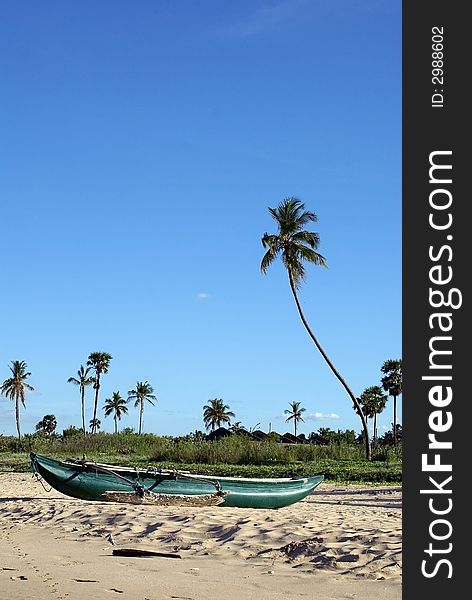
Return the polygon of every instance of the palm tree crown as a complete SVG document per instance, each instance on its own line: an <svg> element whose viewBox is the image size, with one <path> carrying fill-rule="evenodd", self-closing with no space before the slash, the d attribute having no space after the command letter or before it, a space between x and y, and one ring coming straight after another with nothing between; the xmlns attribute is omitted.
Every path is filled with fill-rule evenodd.
<svg viewBox="0 0 472 600"><path fill-rule="evenodd" d="M306 409L301 406L301 402L289 402L290 409L284 410L284 414L290 415L286 418L286 422L293 420L294 426L294 432L295 438L297 435L297 426L298 422L304 422L302 414Z"/></svg>
<svg viewBox="0 0 472 600"><path fill-rule="evenodd" d="M203 419L206 429L211 429L212 431L220 427L225 423L229 425L231 418L236 416L233 412L229 410L230 407L224 403L222 399L215 398L209 400L207 405L204 405Z"/></svg>
<svg viewBox="0 0 472 600"><path fill-rule="evenodd" d="M118 426L117 422L121 420L121 416L128 413L127 400L122 397L119 392L113 392L112 398L108 398L105 400L105 404L103 408L106 416L113 415L114 419L115 427L115 434L118 430Z"/></svg>
<svg viewBox="0 0 472 600"><path fill-rule="evenodd" d="M92 385L95 381L94 377L88 375L91 370L91 367L84 368L82 364L80 368L77 372L77 377L69 377L67 381L68 383L72 383L79 387L81 398L82 425L83 432L86 433L85 416L85 387Z"/></svg>
<svg viewBox="0 0 472 600"><path fill-rule="evenodd" d="M337 370L310 327L304 315L297 291L305 277L305 270L304 261L327 267L325 258L317 252L320 240L318 234L304 229L307 224L318 220L315 213L305 210L305 205L295 197L287 198L275 208L269 208L269 212L277 223L278 233L274 234L265 233L262 238L262 246L267 249L261 261L261 271L265 274L270 266L279 255L287 271L291 290L295 301L300 318L310 337L335 376L344 388L352 401L361 420L364 432L367 459L371 459L371 451L367 423L358 399L354 394L344 379Z"/></svg>
<svg viewBox="0 0 472 600"><path fill-rule="evenodd" d="M269 208L269 212L276 222L278 227L278 234L270 234L266 232L262 238L263 247L268 249L261 262L261 269L264 274L275 259L280 255L283 263L286 268L296 288L305 278L305 269L303 261L307 261L327 268L325 258L316 251L320 242L319 234L302 229L310 222L315 222L319 219L314 212L306 211L305 206L301 201L295 198L286 198L277 208Z"/></svg>
<svg viewBox="0 0 472 600"><path fill-rule="evenodd" d="M134 400L134 407L140 407L139 429L138 433L141 434L142 430L142 423L144 407L145 401L149 402L153 407L154 405L153 401L157 401L156 395L152 395L154 391L151 385L147 382L137 382L135 389L128 391L128 400Z"/></svg>
<svg viewBox="0 0 472 600"><path fill-rule="evenodd" d="M93 369L95 374L94 381L95 396L94 401L94 408L93 417L91 421L92 425L91 424L92 434L97 429L96 425L98 420L97 417L97 412L100 383L100 378L102 373L107 374L112 357L108 352L90 352L87 362L87 365Z"/></svg>
<svg viewBox="0 0 472 600"><path fill-rule="evenodd" d="M27 365L25 361L20 361L16 360L11 363L10 369L12 376L5 380L0 387L0 393L15 402L15 409L17 430L19 439L21 439L20 420L20 402L26 409L25 399L26 391L34 391L34 388L25 380L32 374L26 371Z"/></svg>

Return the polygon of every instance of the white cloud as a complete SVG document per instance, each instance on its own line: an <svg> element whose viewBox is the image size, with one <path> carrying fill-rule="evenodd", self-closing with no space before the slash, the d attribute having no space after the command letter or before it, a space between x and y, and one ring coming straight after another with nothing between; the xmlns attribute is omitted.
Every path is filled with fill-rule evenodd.
<svg viewBox="0 0 472 600"><path fill-rule="evenodd" d="M287 21L297 15L300 7L306 4L306 0L282 0L284 1L269 5L263 6L257 9L251 14L244 19L221 31L221 33L234 37L247 37L271 30L281 25L285 25Z"/></svg>
<svg viewBox="0 0 472 600"><path fill-rule="evenodd" d="M306 419L311 420L317 421L324 420L338 420L341 418L338 414L334 413L329 413L313 412L315 413L310 413L306 415Z"/></svg>
<svg viewBox="0 0 472 600"><path fill-rule="evenodd" d="M338 420L342 418L336 413L327 413L315 412L313 413L302 413L302 416L305 421L308 420L318 421L327 420ZM288 415L284 414L280 415L280 414L274 417L275 420L281 420L286 421Z"/></svg>
<svg viewBox="0 0 472 600"><path fill-rule="evenodd" d="M200 300L204 300L210 298L210 294L205 292L200 292L197 294L197 298Z"/></svg>

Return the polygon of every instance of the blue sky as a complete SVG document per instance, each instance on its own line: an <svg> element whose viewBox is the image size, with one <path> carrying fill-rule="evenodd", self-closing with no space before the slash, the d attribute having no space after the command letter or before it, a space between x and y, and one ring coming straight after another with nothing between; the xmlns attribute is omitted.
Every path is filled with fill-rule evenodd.
<svg viewBox="0 0 472 600"><path fill-rule="evenodd" d="M315 225L329 269L308 266L308 278L299 295L307 317L332 360L357 394L380 381L383 360L401 357L401 3L397 1L296 0L223 2L216 0L132 3L120 0L19 2L4 0L0 10L0 74L2 85L0 168L2 285L1 308L0 381L8 377L11 360L26 360L34 389L22 414L23 431L29 432L44 414L55 413L59 429L80 423L79 390L66 382L94 350L108 351L113 357L109 374L103 377L100 404L116 390L124 395L139 381L148 380L154 387L158 405L144 409L144 430L173 436L203 428L202 407L211 398L223 398L244 425L287 432L283 412L291 401L300 401L307 410L298 430L307 433L323 427L361 429L345 393L311 343L298 317L283 268L276 263L265 277L260 272L262 234L276 231L267 209L289 196L299 197L320 219ZM15 434L13 402L0 397L0 434ZM391 427L392 401L379 419L379 428ZM137 427L139 414L133 407L120 425ZM113 422L100 414L103 429L112 431ZM92 392L89 388L87 416L92 416Z"/></svg>

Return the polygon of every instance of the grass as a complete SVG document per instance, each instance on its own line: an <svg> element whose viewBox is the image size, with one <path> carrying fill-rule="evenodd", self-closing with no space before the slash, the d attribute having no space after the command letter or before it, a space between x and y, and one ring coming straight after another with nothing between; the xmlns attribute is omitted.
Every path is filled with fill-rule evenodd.
<svg viewBox="0 0 472 600"><path fill-rule="evenodd" d="M198 439L161 437L151 434L137 435L133 433L106 434L100 433L84 437L75 430L68 436L25 435L21 442L13 437L0 437L0 471L29 471L29 451L60 458L85 456L89 460L120 465L144 467L151 465L167 468L183 469L204 474L255 477L277 477L323 473L326 481L349 483L400 484L402 480L401 452L396 454L391 448L380 448L374 451L374 459L370 462L363 458L363 447L339 444L324 446L309 444L286 446L276 442L257 442L241 436L233 436L213 442Z"/></svg>

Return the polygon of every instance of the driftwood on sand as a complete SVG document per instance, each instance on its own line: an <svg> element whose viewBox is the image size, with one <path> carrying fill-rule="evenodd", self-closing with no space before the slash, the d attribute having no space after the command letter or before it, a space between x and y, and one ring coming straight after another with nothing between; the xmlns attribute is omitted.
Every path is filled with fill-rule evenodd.
<svg viewBox="0 0 472 600"><path fill-rule="evenodd" d="M128 548L121 548L119 549L114 549L112 554L115 556L143 557L153 557L176 558L181 559L181 554L160 552L149 550L138 549Z"/></svg>

